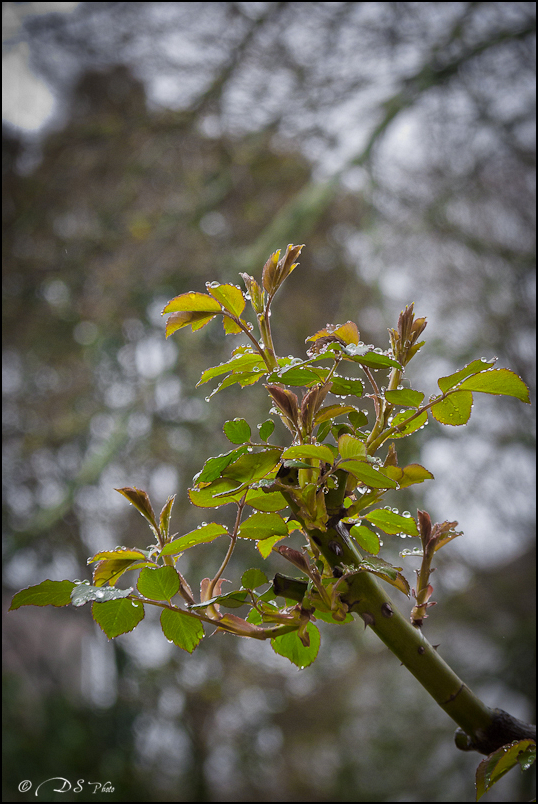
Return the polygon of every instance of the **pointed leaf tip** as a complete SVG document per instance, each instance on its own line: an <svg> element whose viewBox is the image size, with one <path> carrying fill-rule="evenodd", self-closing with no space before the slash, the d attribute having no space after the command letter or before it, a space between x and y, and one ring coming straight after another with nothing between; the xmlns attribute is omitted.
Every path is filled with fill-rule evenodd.
<svg viewBox="0 0 538 804"><path fill-rule="evenodd" d="M148 496L146 492L135 487L124 487L116 490L125 497L144 517L154 529L158 533L158 527L154 511Z"/></svg>

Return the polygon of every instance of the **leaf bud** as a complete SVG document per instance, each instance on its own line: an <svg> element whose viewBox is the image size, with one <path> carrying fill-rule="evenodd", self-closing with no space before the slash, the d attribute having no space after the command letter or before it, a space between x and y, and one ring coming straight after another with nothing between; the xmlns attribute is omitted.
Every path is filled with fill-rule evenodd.
<svg viewBox="0 0 538 804"><path fill-rule="evenodd" d="M430 515L425 511L417 510L417 517L420 533L421 538L423 545L426 545L430 539L432 526L431 521Z"/></svg>
<svg viewBox="0 0 538 804"><path fill-rule="evenodd" d="M265 264L262 271L262 283L264 288L268 294L273 294L276 290L278 286L276 283L276 269L280 254L280 249L272 254Z"/></svg>
<svg viewBox="0 0 538 804"><path fill-rule="evenodd" d="M298 429L299 425L299 408L297 396L292 392L277 385L265 385L266 388L277 406L284 415L284 423L293 431Z"/></svg>
<svg viewBox="0 0 538 804"><path fill-rule="evenodd" d="M289 244L283 257L279 259L280 251L274 252L264 265L262 273L262 283L264 288L272 298L278 289L283 282L295 268L297 264L294 260L298 257L304 245L294 246Z"/></svg>
<svg viewBox="0 0 538 804"><path fill-rule="evenodd" d="M245 273L240 274L243 279L251 300L252 307L257 314L263 313L264 309L264 301L265 295L263 290L253 277Z"/></svg>
<svg viewBox="0 0 538 804"><path fill-rule="evenodd" d="M276 549L281 555L293 564L307 575L310 576L311 570L307 557L302 553L285 545L279 545Z"/></svg>
<svg viewBox="0 0 538 804"><path fill-rule="evenodd" d="M302 400L301 407L301 422L306 433L310 434L312 429L314 419L326 396L329 390L330 383L316 386L306 393Z"/></svg>

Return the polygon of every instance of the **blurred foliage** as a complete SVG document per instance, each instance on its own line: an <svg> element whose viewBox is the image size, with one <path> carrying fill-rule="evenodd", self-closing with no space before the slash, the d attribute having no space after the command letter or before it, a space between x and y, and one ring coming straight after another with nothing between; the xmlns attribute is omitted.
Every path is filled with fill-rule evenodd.
<svg viewBox="0 0 538 804"><path fill-rule="evenodd" d="M4 530L9 587L80 574L90 552L119 544L145 546L145 525L112 487L146 487L157 504L179 491L171 526L185 533L200 523L200 513L187 504L185 490L207 456L228 449L220 424L240 413L252 426L267 417L264 389L223 392L208 405L196 383L203 369L230 356L219 324L165 341L161 307L177 293L204 289L205 280L237 282L239 270L257 275L270 252L291 242L307 244L284 298L276 300L276 345L281 354L305 355L304 339L328 322L358 321L362 339L382 346L399 310L409 301L430 317L423 383L473 357L493 354L532 384L534 148L530 86L534 4L292 3L81 3L74 14L27 18L34 65L65 101L63 126L43 138L41 162L28 169L26 147L15 132L3 129ZM53 656L66 630L66 611L54 611L46 622L13 618L8 633L4 799L17 800L18 781L57 775L111 778L117 800L470 800L476 757L455 752L446 718L387 653L360 627L322 628L322 654L309 673L297 674L266 647L219 635L192 658L153 643L154 622L143 622L142 638L122 637L107 647L115 674L99 653L66 652L62 671ZM450 601L451 579L466 561L460 556L439 570L435 587L445 591L426 626L427 635L438 634L456 669L486 702L532 717L532 643L527 592L533 584L528 557L474 579L468 565L469 588ZM476 474L464 475L447 461L439 476L444 506L466 495L489 507L509 538L532 530L526 495L532 421L495 398L496 415L486 406L485 424L468 428L468 455L456 435L446 442ZM140 78L154 90L172 75L179 109L155 108ZM221 563L217 549L201 546L188 574L207 576ZM507 777L490 795L491 801L533 796L517 777ZM103 703L88 680L110 668ZM73 644L96 646L105 637L81 632ZM262 566L251 545L241 545L246 564ZM475 480L490 461L484 485Z"/></svg>

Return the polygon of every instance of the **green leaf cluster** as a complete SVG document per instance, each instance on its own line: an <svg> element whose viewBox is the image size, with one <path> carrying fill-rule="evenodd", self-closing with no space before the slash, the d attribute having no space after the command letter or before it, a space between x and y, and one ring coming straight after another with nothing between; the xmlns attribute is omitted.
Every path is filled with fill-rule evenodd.
<svg viewBox="0 0 538 804"><path fill-rule="evenodd" d="M276 250L263 267L261 281L242 273L245 290L230 283L207 282L205 292L191 291L175 297L165 307L167 338L188 325L196 332L220 316L226 335L243 337L228 360L204 371L197 385L219 380L207 399L235 384L243 388L263 380L269 398L269 417L254 428L241 416L224 423L223 430L233 449L207 459L187 493L196 507L216 510L232 504L236 513L233 528L214 520L186 533L170 533L174 497L169 498L158 517L145 491L132 487L117 489L145 519L156 543L149 550L128 546L98 552L87 560L92 569L91 581L45 581L15 594L10 609L26 605L81 606L90 601L93 617L110 639L133 630L144 617L146 606L159 606L164 637L191 654L205 637L204 625L239 636L270 641L274 650L302 669L314 661L321 643L316 618L339 624L352 621L354 583L366 574L377 577L409 597L411 587L399 568L380 557L383 540L399 534L419 540L416 548L400 554L421 556L422 564L414 594L413 622L424 619L432 589L429 579L433 554L458 535L452 522L432 525L426 512L402 515L382 504L385 493L430 480L434 475L418 463L399 466L395 443L422 428L430 417L442 425L461 426L469 421L476 393L510 396L529 403L526 384L508 368L494 368L495 360L476 360L438 381L438 389L426 400L425 392L411 388L405 374L409 363L420 351L426 318L416 318L412 304L403 310L384 350L362 342L355 322L328 325L309 337L306 357L278 357L272 336L271 305L275 295L295 268L303 246L288 246L283 256ZM243 571L240 589L222 592L223 572L232 559L239 538L255 544L261 561L273 554L294 566L294 578L278 573L272 581L257 567ZM191 585L185 576L184 552L211 542L222 552L222 563L215 576ZM268 444L275 431L275 418L283 421L289 437L280 445ZM135 573L130 586L120 589L117 584L125 573ZM368 412L356 406L364 396L373 409ZM245 608L244 617L222 610ZM302 541L300 549L292 546L298 532ZM389 443L385 456L379 453Z"/></svg>

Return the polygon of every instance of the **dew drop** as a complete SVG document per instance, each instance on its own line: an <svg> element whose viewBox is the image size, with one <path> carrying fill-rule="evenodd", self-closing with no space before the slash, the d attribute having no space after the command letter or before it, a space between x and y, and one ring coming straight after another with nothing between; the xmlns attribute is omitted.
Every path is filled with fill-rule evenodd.
<svg viewBox="0 0 538 804"><path fill-rule="evenodd" d="M399 514L399 509L395 507L394 507L391 509L393 513L398 514Z"/></svg>
<svg viewBox="0 0 538 804"><path fill-rule="evenodd" d="M403 517L407 518L411 518L412 515L411 514L409 511L404 511L402 514Z"/></svg>

